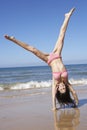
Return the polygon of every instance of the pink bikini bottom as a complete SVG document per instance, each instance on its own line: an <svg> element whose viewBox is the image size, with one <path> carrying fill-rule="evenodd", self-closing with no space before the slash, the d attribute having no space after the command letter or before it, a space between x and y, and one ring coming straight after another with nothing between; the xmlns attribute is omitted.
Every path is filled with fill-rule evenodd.
<svg viewBox="0 0 87 130"><path fill-rule="evenodd" d="M59 80L61 77L66 78L68 76L68 72L66 70L62 72L53 72L53 76L55 80Z"/></svg>

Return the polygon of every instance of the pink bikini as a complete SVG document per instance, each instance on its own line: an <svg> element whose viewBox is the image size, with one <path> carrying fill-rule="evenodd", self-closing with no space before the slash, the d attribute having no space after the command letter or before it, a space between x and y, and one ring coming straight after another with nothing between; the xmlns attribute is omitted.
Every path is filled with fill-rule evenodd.
<svg viewBox="0 0 87 130"><path fill-rule="evenodd" d="M47 63L48 63L49 66L51 62L56 59L61 58L61 56L58 56L58 55L54 53L50 53L50 56Z"/></svg>
<svg viewBox="0 0 87 130"><path fill-rule="evenodd" d="M65 78L69 75L68 74L67 70L66 70L62 72L53 72L53 77L56 79L54 80L58 80L62 77ZM52 53L51 53L47 63L48 63L49 66L51 62L56 59L61 58L61 56L56 55L58 54Z"/></svg>
<svg viewBox="0 0 87 130"><path fill-rule="evenodd" d="M68 76L68 72L66 70L62 72L53 72L53 77L56 79L54 80L58 80L62 77L63 78L67 78Z"/></svg>

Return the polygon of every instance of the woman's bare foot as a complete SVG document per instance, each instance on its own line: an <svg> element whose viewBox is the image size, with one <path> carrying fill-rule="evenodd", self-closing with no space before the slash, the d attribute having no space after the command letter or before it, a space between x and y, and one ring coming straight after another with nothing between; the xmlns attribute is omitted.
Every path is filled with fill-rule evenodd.
<svg viewBox="0 0 87 130"><path fill-rule="evenodd" d="M72 8L69 13L67 13L66 12L65 17L71 16L75 9L76 8Z"/></svg>
<svg viewBox="0 0 87 130"><path fill-rule="evenodd" d="M5 38L9 40L11 40L15 38L12 36L4 35Z"/></svg>

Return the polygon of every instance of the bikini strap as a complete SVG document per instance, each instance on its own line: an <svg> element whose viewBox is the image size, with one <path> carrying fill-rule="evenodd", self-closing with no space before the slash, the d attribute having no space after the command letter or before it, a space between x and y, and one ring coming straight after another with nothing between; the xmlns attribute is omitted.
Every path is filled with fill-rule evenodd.
<svg viewBox="0 0 87 130"><path fill-rule="evenodd" d="M51 62L56 59L60 58L62 57L54 53L50 53L50 56L47 63L48 63L49 66Z"/></svg>

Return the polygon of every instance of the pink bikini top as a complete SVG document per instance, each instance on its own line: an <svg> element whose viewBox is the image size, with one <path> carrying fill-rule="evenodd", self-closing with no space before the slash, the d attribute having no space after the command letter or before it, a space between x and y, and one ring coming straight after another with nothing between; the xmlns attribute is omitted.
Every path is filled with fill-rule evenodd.
<svg viewBox="0 0 87 130"><path fill-rule="evenodd" d="M49 66L51 62L56 59L60 58L62 57L57 55L59 54L51 53L50 52L50 56L47 63L48 63Z"/></svg>

